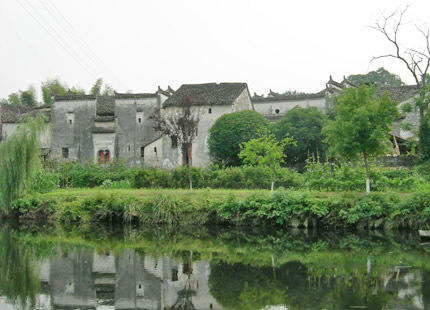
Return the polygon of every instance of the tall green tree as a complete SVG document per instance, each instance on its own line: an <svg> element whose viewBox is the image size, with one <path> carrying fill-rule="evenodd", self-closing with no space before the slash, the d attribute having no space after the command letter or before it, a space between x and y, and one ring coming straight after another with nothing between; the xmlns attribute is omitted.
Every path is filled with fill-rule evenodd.
<svg viewBox="0 0 430 310"><path fill-rule="evenodd" d="M285 147L295 143L291 137L286 137L280 142L278 142L274 135L267 133L258 138L250 140L241 144L240 145L241 150L238 156L246 166L268 167L270 171L271 185L271 193L273 193L274 185L279 169L280 169L285 157L284 151Z"/></svg>
<svg viewBox="0 0 430 310"><path fill-rule="evenodd" d="M286 146L285 150L288 155L286 159L286 163L303 163L307 160L309 155L323 154L327 149L327 145L323 142L324 138L322 134L322 129L326 122L326 116L315 107L305 108L296 107L286 112L285 116L275 123L270 126L271 130L275 135L278 141L282 141L285 137L289 136L293 138L297 143Z"/></svg>
<svg viewBox="0 0 430 310"><path fill-rule="evenodd" d="M11 93L10 95L9 93L8 100L9 104L18 105L20 105L21 104L20 97L19 93Z"/></svg>
<svg viewBox="0 0 430 310"><path fill-rule="evenodd" d="M357 74L348 76L347 79L352 83L356 85L367 84L371 83L379 87L385 87L389 86L396 87L404 85L403 81L401 79L398 75L392 73L385 69L386 68L381 67L375 71L371 71L366 74Z"/></svg>
<svg viewBox="0 0 430 310"><path fill-rule="evenodd" d="M378 100L374 95L374 88L362 84L359 88L348 88L338 99L334 106L336 113L336 117L333 121L329 121L323 129L323 133L326 137L326 141L332 154L339 155L348 160L355 160L361 155L364 161L366 176L366 192L370 193L369 168L369 158L376 155L383 154L389 144L389 134L391 127L393 121L397 115L396 104L390 100L388 93L384 93Z"/></svg>
<svg viewBox="0 0 430 310"><path fill-rule="evenodd" d="M32 107L36 107L38 104L36 97L36 91L35 89L31 84L26 91L20 91L20 104L25 106Z"/></svg>
<svg viewBox="0 0 430 310"><path fill-rule="evenodd" d="M66 84L61 82L59 78L56 78L52 79L47 79L44 83L43 81L41 87L43 102L46 106L47 105L51 104L51 96L56 96L54 95L62 96L66 94L68 88Z"/></svg>
<svg viewBox="0 0 430 310"><path fill-rule="evenodd" d="M42 169L40 154L40 136L47 126L44 117L41 115L33 119L28 120L5 141L0 144L0 206L7 214L10 210L11 202L25 194L34 175Z"/></svg>
<svg viewBox="0 0 430 310"><path fill-rule="evenodd" d="M209 153L211 157L216 163L228 166L239 166L242 162L238 155L240 152L240 144L248 141L254 138L258 138L260 132L265 130L269 127L269 123L262 115L254 111L246 110L223 115L217 119L209 131L210 134L208 139Z"/></svg>
<svg viewBox="0 0 430 310"><path fill-rule="evenodd" d="M106 96L113 96L115 92L115 91L112 86L108 85L110 84L105 84L102 92L101 95Z"/></svg>
<svg viewBox="0 0 430 310"><path fill-rule="evenodd" d="M98 96L101 95L103 84L103 80L104 79L100 78L96 80L94 84L90 90L90 95L94 95Z"/></svg>

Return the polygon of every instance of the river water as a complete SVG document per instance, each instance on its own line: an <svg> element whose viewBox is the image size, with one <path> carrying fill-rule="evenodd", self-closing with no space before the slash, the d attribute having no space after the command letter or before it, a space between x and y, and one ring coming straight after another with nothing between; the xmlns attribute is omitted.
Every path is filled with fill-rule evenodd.
<svg viewBox="0 0 430 310"><path fill-rule="evenodd" d="M274 231L230 228L117 226L109 225L56 225L44 223L2 223L0 230L0 309L212 309L396 309L430 309L430 247L413 231L387 232L381 231L359 232L341 231L331 232L312 230L280 230Z"/></svg>

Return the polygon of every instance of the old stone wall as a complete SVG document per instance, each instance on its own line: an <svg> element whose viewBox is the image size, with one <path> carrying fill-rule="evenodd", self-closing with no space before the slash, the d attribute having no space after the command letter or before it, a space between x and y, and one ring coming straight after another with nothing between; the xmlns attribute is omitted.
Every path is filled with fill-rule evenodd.
<svg viewBox="0 0 430 310"><path fill-rule="evenodd" d="M52 128L51 145L51 157L62 159L62 148L68 148L69 160L76 160L87 161L94 160L94 152L92 134L91 130L94 125L95 103L95 99L89 99L85 100L69 100L54 102L51 109L51 124ZM74 121L70 124L70 119L73 114Z"/></svg>
<svg viewBox="0 0 430 310"><path fill-rule="evenodd" d="M287 111L292 109L297 106L303 108L315 107L325 113L327 109L326 100L323 96L322 98L303 99L293 100L278 100L257 102L253 102L254 108L256 111L265 116L285 115Z"/></svg>
<svg viewBox="0 0 430 310"><path fill-rule="evenodd" d="M158 98L155 96L151 98L131 99L116 99L115 106L118 158L125 161L129 165L139 165L141 160L141 148L152 141L154 141L159 135L153 128L154 124L152 120L149 120L149 116L153 113L155 108L160 105Z"/></svg>

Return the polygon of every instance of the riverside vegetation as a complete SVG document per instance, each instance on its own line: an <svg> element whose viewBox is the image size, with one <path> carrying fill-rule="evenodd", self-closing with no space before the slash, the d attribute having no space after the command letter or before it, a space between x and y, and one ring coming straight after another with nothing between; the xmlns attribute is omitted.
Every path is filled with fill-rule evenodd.
<svg viewBox="0 0 430 310"><path fill-rule="evenodd" d="M301 227L316 226L325 227L391 228L403 227L428 228L430 216L430 192L429 177L423 173L428 169L426 164L410 169L388 169L374 166L370 175L373 193L366 195L363 191L364 167L341 165L310 161L304 174L283 167L278 170L277 189L272 196L266 189L270 187L270 170L264 167L192 168L191 173L195 190L190 193L188 189L188 168L165 170L145 167L127 169L124 165L116 163L104 167L94 164L63 164L48 172L43 171L34 177L30 187L33 193L12 202L13 214L25 218L47 218L55 221L84 223L102 221L181 224L200 224L219 223L231 225L286 226Z"/></svg>

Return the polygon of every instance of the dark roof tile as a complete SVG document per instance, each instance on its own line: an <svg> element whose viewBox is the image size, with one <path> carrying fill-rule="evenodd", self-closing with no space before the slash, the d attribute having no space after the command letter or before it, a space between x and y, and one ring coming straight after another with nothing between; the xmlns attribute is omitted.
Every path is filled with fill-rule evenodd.
<svg viewBox="0 0 430 310"><path fill-rule="evenodd" d="M0 110L1 108L1 122L4 123L18 123L21 116L27 113L33 112L36 113L35 109L30 107L20 106L9 104L2 104Z"/></svg>
<svg viewBox="0 0 430 310"><path fill-rule="evenodd" d="M398 103L402 102L408 99L413 97L417 94L418 88L416 85L404 85L406 86L390 87L381 87L376 90L376 95L379 96L384 92L387 91L391 94L390 95L391 100L395 101Z"/></svg>
<svg viewBox="0 0 430 310"><path fill-rule="evenodd" d="M92 129L92 133L115 133L116 131L115 127L93 127Z"/></svg>
<svg viewBox="0 0 430 310"><path fill-rule="evenodd" d="M115 120L115 116L96 116L94 119L95 122L110 122Z"/></svg>
<svg viewBox="0 0 430 310"><path fill-rule="evenodd" d="M163 104L164 107L175 106L179 106L186 99L191 101L193 105L231 105L248 86L246 83L208 83L206 84L184 84L170 97Z"/></svg>
<svg viewBox="0 0 430 310"><path fill-rule="evenodd" d="M98 96L96 100L96 115L99 116L114 116L115 112L115 98L110 96Z"/></svg>
<svg viewBox="0 0 430 310"><path fill-rule="evenodd" d="M317 99L324 98L325 96L325 90L323 90L317 93L303 94L284 95L278 94L275 96L266 97L257 95L256 94L251 98L254 103L262 102L266 102L287 101L303 100L308 99ZM274 95L276 93L270 92Z"/></svg>

